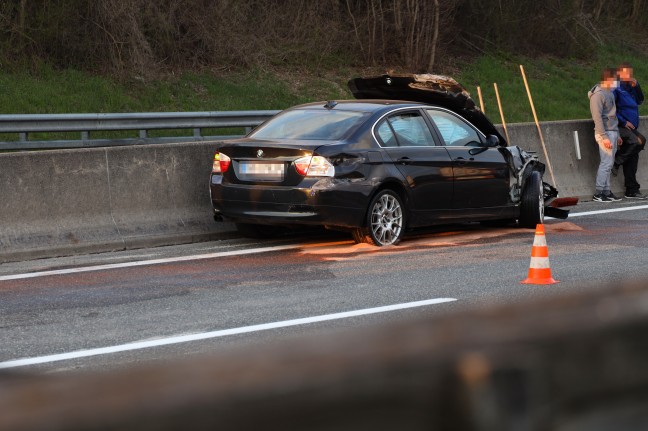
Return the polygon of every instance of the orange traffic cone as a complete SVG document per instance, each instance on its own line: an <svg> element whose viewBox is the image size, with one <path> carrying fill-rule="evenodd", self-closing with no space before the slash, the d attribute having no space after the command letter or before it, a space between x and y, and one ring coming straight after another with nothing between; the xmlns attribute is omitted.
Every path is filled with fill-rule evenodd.
<svg viewBox="0 0 648 431"><path fill-rule="evenodd" d="M548 254L548 250L546 242L544 226L543 224L537 224L531 256L530 266L527 278L520 282L526 284L554 284L560 282L553 279L551 273Z"/></svg>

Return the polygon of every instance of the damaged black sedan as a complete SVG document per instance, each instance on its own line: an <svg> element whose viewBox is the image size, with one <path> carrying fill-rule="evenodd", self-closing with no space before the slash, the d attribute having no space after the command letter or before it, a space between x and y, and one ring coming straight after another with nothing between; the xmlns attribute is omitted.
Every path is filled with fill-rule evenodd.
<svg viewBox="0 0 648 431"><path fill-rule="evenodd" d="M409 75L404 77L382 77L351 80L349 85L357 100L310 103L283 111L243 138L218 142L210 181L211 197L216 219L233 221L244 234L263 232L265 226L309 224L350 231L357 242L367 242L380 246L397 244L408 229L437 224L473 221L516 221L522 227L530 228L543 221L546 205L558 194L554 188L543 182L544 166L537 157L507 143L490 121L475 107L467 93L454 81L446 77Z"/></svg>

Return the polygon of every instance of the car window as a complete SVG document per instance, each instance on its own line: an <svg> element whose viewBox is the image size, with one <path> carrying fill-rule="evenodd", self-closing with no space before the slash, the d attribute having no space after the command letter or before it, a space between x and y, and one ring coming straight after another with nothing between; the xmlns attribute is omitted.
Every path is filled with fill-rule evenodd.
<svg viewBox="0 0 648 431"><path fill-rule="evenodd" d="M435 144L429 128L422 115L418 112L407 112L393 115L387 119L396 136L399 146L403 147L414 146L434 146Z"/></svg>
<svg viewBox="0 0 648 431"><path fill-rule="evenodd" d="M428 110L427 111L437 127L444 141L446 146L477 146L481 144L481 140L478 133L470 126L460 119L453 115L444 111Z"/></svg>
<svg viewBox="0 0 648 431"><path fill-rule="evenodd" d="M252 133L251 136L260 139L292 139L315 140L339 140L358 128L369 114L362 112L335 110L301 109L284 112L271 119Z"/></svg>
<svg viewBox="0 0 648 431"><path fill-rule="evenodd" d="M388 122L383 120L376 129L376 132L382 146L387 147L394 147L398 146L398 142L394 133Z"/></svg>

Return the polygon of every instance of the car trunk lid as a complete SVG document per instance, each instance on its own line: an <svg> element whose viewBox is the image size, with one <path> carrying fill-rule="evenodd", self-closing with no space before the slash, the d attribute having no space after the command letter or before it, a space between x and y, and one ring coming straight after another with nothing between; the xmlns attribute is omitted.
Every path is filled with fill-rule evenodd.
<svg viewBox="0 0 648 431"><path fill-rule="evenodd" d="M299 184L305 178L297 172L294 165L295 160L314 154L317 148L330 142L323 141L258 140L246 138L220 146L219 151L231 158L231 167L222 175L225 181L236 184L259 184L291 186Z"/></svg>

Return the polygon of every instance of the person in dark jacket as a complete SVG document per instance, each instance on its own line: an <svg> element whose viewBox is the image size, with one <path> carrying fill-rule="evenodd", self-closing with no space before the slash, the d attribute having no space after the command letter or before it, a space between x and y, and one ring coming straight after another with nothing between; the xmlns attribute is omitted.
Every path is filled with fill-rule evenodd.
<svg viewBox="0 0 648 431"><path fill-rule="evenodd" d="M618 67L617 72L620 82L619 86L613 91L616 105L616 115L618 119L619 135L623 139L623 144L616 153L614 165L611 172L615 177L618 172L619 166L623 166L625 186L625 198L647 200L647 195L640 194L640 185L637 181L636 176L638 165L639 153L644 147L646 138L638 132L639 122L639 106L645 101L640 85L633 76L633 67L628 63L623 63Z"/></svg>

